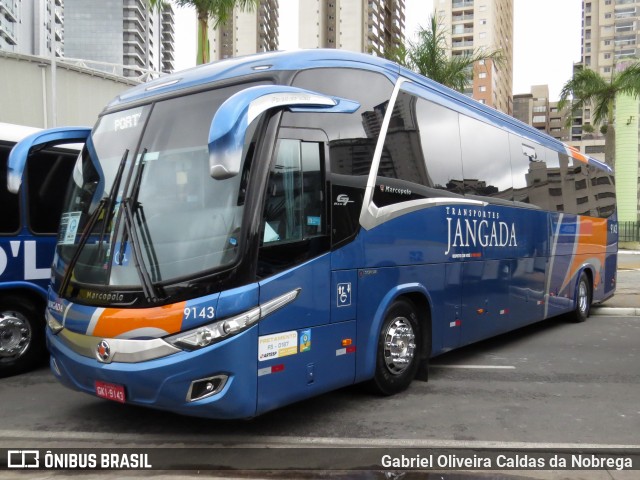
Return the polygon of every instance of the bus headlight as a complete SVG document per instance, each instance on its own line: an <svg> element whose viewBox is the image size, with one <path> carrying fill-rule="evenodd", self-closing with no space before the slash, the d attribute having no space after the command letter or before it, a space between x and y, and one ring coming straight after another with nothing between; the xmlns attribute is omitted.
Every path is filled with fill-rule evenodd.
<svg viewBox="0 0 640 480"><path fill-rule="evenodd" d="M278 310L296 299L302 289L298 288L266 302L248 311L230 318L218 321L208 325L202 326L164 338L164 341L173 346L186 350L191 351L206 347L225 338L236 334L248 328L256 323L263 318Z"/></svg>
<svg viewBox="0 0 640 480"><path fill-rule="evenodd" d="M210 345L225 338L236 334L244 330L257 322L261 316L260 306L253 309L240 315L216 322L212 324L200 327L165 338L164 340L170 344L186 350L196 350Z"/></svg>

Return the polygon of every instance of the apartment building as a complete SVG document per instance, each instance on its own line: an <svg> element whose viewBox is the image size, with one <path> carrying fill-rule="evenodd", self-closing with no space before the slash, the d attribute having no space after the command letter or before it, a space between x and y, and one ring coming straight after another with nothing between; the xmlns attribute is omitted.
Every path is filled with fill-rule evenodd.
<svg viewBox="0 0 640 480"><path fill-rule="evenodd" d="M548 85L537 85L531 87L531 92L524 94L517 94L513 96L513 116L521 121L538 129L548 134L561 141L566 142L570 140L570 129L567 125L568 116L570 112L568 108L560 109L557 101L552 102L549 97L549 89Z"/></svg>
<svg viewBox="0 0 640 480"><path fill-rule="evenodd" d="M21 54L50 57L54 48L57 56L61 57L64 53L64 0L0 0L0 50Z"/></svg>
<svg viewBox="0 0 640 480"><path fill-rule="evenodd" d="M404 41L405 21L405 0L311 0L301 3L299 11L299 48L334 48L367 53L382 56L387 52L398 47Z"/></svg>
<svg viewBox="0 0 640 480"><path fill-rule="evenodd" d="M161 10L151 10L145 0L64 0L65 14L65 57L81 59L125 66L115 72L126 76L138 76L140 69L155 71L171 72L174 68L174 54L173 7L167 3ZM110 68L94 64L93 67L106 70Z"/></svg>
<svg viewBox="0 0 640 480"><path fill-rule="evenodd" d="M258 7L253 11L240 11L236 6L232 18L215 28L210 24L209 31L210 61L267 51L273 51L278 49L279 24L278 14L279 6L278 0L260 0Z"/></svg>
<svg viewBox="0 0 640 480"><path fill-rule="evenodd" d="M630 0L583 0L582 25L582 61L575 68L589 68L599 73L605 78L609 78L617 71L622 71L628 63L637 61L640 50L640 1ZM640 171L638 145L638 120L640 113L637 99L631 97L619 96L616 100L616 127L615 150L616 187L618 199L618 216L620 221L637 222L640 217L639 175ZM592 109L588 107L574 117L573 138L583 140L589 135L584 126L592 123ZM603 138L600 143L604 144Z"/></svg>
<svg viewBox="0 0 640 480"><path fill-rule="evenodd" d="M479 62L474 66L473 81L466 93L480 102L509 114L513 112L512 96L513 74L513 0L434 0L434 9L439 22L445 29L452 55L460 55L483 49L487 51L501 50L504 62L500 65L490 60Z"/></svg>

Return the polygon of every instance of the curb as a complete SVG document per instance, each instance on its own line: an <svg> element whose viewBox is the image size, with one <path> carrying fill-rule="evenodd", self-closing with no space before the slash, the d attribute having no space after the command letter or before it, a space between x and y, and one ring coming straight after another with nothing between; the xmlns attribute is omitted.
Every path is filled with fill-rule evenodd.
<svg viewBox="0 0 640 480"><path fill-rule="evenodd" d="M640 316L640 308L632 307L611 307L593 306L590 313L591 316Z"/></svg>

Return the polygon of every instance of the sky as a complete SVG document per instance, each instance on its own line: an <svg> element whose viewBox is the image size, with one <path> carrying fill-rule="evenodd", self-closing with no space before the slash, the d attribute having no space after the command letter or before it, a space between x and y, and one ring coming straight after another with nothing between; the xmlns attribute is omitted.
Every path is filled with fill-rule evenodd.
<svg viewBox="0 0 640 480"><path fill-rule="evenodd" d="M513 94L530 93L532 85L549 84L550 100L557 100L562 86L571 76L573 64L581 59L581 38L582 4L581 0L514 0L514 71ZM196 48L196 23L194 11L187 8L175 7L176 15L176 71L195 66ZM297 20L300 6L305 4L309 0L279 0L280 10L280 50L287 50L297 48ZM406 10L406 36L410 39L421 25L426 25L435 0L405 0Z"/></svg>

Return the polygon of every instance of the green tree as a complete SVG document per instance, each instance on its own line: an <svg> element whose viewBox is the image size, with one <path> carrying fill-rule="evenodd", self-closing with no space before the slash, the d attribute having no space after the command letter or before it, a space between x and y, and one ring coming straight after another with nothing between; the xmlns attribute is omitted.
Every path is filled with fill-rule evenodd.
<svg viewBox="0 0 640 480"><path fill-rule="evenodd" d="M637 98L640 94L640 62L635 61L621 71L616 68L612 69L611 77L607 79L595 71L585 68L576 70L572 78L566 82L561 91L558 108L562 109L571 104L572 112L582 112L585 107L592 107L592 124L602 126L601 131L605 132L605 162L613 167L615 159L615 99L620 92ZM567 122L571 125L571 117ZM568 100L572 96L572 101Z"/></svg>
<svg viewBox="0 0 640 480"><path fill-rule="evenodd" d="M196 63L201 64L210 62L208 31L209 22L212 21L214 28L232 18L234 8L237 6L241 11L251 11L258 6L259 0L173 0L173 3L181 7L194 7L196 11L198 22L198 47ZM150 7L158 9L168 2L168 0L147 0Z"/></svg>
<svg viewBox="0 0 640 480"><path fill-rule="evenodd" d="M458 55L449 55L447 43L447 31L439 24L435 15L430 15L428 28L420 27L417 42L409 41L407 46L402 46L389 52L388 58L433 80L460 92L463 92L473 79L474 64L482 60L492 60L499 68L503 63L503 56L499 50L489 51L482 49L476 49L471 52Z"/></svg>

